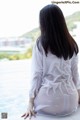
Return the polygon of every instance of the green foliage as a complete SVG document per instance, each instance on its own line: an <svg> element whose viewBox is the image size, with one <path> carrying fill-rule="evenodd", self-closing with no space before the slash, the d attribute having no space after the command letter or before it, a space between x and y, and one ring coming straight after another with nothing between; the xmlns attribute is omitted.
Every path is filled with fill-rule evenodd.
<svg viewBox="0 0 80 120"><path fill-rule="evenodd" d="M8 57L8 53L4 52L1 52L0 55L0 59L7 58Z"/></svg>
<svg viewBox="0 0 80 120"><path fill-rule="evenodd" d="M9 60L16 60L23 59L27 59L31 58L32 54L32 48L30 48L24 53L16 53L12 54L5 52L6 53L2 52L2 54L0 51L0 59L7 58Z"/></svg>
<svg viewBox="0 0 80 120"><path fill-rule="evenodd" d="M80 21L80 11L79 11L77 12L76 12L71 15L67 17L66 16L66 21L69 31L73 31L72 30L77 27L76 24L73 23Z"/></svg>
<svg viewBox="0 0 80 120"><path fill-rule="evenodd" d="M23 36L19 36L22 37L31 38L33 42L34 41L40 36L40 32L39 28L36 28L31 31L22 35Z"/></svg>

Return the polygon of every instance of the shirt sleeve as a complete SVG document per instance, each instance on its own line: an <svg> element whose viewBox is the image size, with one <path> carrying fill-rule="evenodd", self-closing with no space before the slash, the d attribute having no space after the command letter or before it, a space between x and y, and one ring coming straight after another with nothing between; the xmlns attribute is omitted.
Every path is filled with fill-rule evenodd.
<svg viewBox="0 0 80 120"><path fill-rule="evenodd" d="M35 44L33 48L32 56L32 60L31 71L31 86L30 84L31 88L30 86L29 96L30 98L34 98L37 94L41 86L42 78L42 73L43 69L42 64L42 54L39 50L37 46L37 44Z"/></svg>
<svg viewBox="0 0 80 120"><path fill-rule="evenodd" d="M71 70L72 68L72 75L74 83L77 89L80 89L80 81L78 69L78 55L74 55L72 59Z"/></svg>

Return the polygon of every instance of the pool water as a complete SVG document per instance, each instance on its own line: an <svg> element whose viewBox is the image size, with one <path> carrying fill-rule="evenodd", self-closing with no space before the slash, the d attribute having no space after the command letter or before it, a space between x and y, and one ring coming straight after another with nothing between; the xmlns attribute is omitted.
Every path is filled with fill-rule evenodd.
<svg viewBox="0 0 80 120"><path fill-rule="evenodd" d="M30 82L30 72L31 64L31 60L20 60L16 61L12 61L0 62L0 114L2 113L6 113L8 114L8 118L6 119L11 120L19 120L21 119L21 115L26 111L28 101L28 97Z"/></svg>

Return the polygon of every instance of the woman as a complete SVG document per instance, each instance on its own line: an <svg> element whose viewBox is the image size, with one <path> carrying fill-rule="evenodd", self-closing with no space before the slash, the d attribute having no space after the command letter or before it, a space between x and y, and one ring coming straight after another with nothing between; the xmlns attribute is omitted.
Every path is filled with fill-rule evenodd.
<svg viewBox="0 0 80 120"><path fill-rule="evenodd" d="M32 63L32 84L29 96L29 104L27 110L27 112L21 117L27 118L29 115L30 119L32 115L35 115L35 112L53 115L62 116L68 115L72 113L77 110L79 100L79 96L78 92L80 88L80 84L78 72L78 66L77 68L78 60L78 48L77 44L72 37L69 32L62 12L58 6L54 5L50 4L52 5L48 5L41 9L40 14L40 25L41 35L38 39L35 45L33 50Z"/></svg>

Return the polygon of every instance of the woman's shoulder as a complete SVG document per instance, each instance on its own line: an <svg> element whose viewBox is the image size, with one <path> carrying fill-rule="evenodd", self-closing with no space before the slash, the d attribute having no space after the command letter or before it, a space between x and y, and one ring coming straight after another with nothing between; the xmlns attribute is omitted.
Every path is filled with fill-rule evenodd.
<svg viewBox="0 0 80 120"><path fill-rule="evenodd" d="M74 53L71 59L71 61L73 64L77 64L79 59L79 52L78 54Z"/></svg>
<svg viewBox="0 0 80 120"><path fill-rule="evenodd" d="M72 55L72 59L77 59L79 56L79 52L77 55L74 51L73 57Z"/></svg>
<svg viewBox="0 0 80 120"><path fill-rule="evenodd" d="M38 52L43 53L44 50L43 49L40 38L39 38L35 41L34 46L34 47Z"/></svg>

